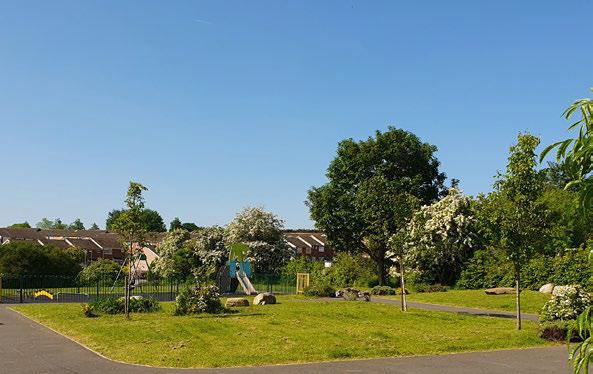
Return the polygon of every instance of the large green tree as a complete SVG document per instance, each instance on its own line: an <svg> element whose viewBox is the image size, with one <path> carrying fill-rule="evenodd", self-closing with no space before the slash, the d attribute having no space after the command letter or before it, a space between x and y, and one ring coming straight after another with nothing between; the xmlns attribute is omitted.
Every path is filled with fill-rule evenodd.
<svg viewBox="0 0 593 374"><path fill-rule="evenodd" d="M36 224L36 227L40 229L57 229L59 230L67 228L67 225L63 223L62 222L60 218L57 218L53 221L50 220L44 217L41 221Z"/></svg>
<svg viewBox="0 0 593 374"><path fill-rule="evenodd" d="M81 218L78 218L68 226L69 229L74 230L83 230L86 228L80 219Z"/></svg>
<svg viewBox="0 0 593 374"><path fill-rule="evenodd" d="M344 140L338 144L337 156L330 164L327 171L328 183L319 187L314 187L309 190L307 204L316 226L326 233L329 242L337 251L360 252L367 254L375 263L380 283L385 285L390 261L386 253L389 249L388 240L406 225L416 206L433 203L442 194L445 175L439 171L439 162L435 156L436 146L421 141L415 134L391 127L386 132L377 131L374 138L370 136L367 140L357 142L351 139Z"/></svg>
<svg viewBox="0 0 593 374"><path fill-rule="evenodd" d="M158 212L154 210L143 208L139 213L139 218L145 231L150 232L163 232L167 231L165 224L162 218ZM112 230L115 228L113 226L116 221L120 215L125 211L122 210L115 209L108 213L106 223L106 230Z"/></svg>
<svg viewBox="0 0 593 374"><path fill-rule="evenodd" d="M0 246L0 273L7 277L56 275L63 276L75 276L81 269L80 265L83 261L84 256L84 252L77 248L69 248L65 250L51 246L43 246L34 241L16 241Z"/></svg>
<svg viewBox="0 0 593 374"><path fill-rule="evenodd" d="M532 256L540 251L545 243L548 232L547 224L549 212L541 201L544 191L544 178L536 169L536 149L540 141L537 137L529 134L519 134L518 143L511 147L506 172L499 174L494 186L495 190L487 199L478 213L478 219L485 227L487 238L493 246L503 251L512 265L512 269L515 281L516 295L517 329L521 329L521 311L520 302L521 280L521 269L529 260Z"/></svg>

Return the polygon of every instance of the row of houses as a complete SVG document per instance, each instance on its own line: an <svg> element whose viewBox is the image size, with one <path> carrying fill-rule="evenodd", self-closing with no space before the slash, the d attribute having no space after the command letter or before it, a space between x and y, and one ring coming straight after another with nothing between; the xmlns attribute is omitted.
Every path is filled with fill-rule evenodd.
<svg viewBox="0 0 593 374"><path fill-rule="evenodd" d="M61 248L76 247L82 249L85 253L85 260L87 264L100 258L115 260L119 262L123 261L125 252L120 241L118 234L107 230L45 230L33 228L0 228L0 246L15 241L33 241L44 246L49 245ZM313 261L331 262L334 255L333 250L327 246L327 240L323 232L312 230L285 230L284 235L286 243L295 250L296 254L308 257ZM147 244L144 251L148 258L156 258L157 247L167 233L152 233L147 236Z"/></svg>

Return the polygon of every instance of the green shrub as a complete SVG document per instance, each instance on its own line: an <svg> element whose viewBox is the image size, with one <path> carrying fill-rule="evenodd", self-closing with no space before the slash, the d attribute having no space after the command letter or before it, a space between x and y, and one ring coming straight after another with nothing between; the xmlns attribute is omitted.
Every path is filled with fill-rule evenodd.
<svg viewBox="0 0 593 374"><path fill-rule="evenodd" d="M367 287L375 285L379 282L375 272L375 266L371 259L361 256L343 252L337 254L331 267L325 270L325 282L337 287L350 287L354 286L363 287Z"/></svg>
<svg viewBox="0 0 593 374"><path fill-rule="evenodd" d="M51 245L43 246L32 240L25 240L21 241L14 241L0 246L0 274L8 278L12 277L29 276L41 276L46 275L70 277L75 277L81 269L80 265L84 260L84 252L76 247L72 247L65 249L58 248Z"/></svg>
<svg viewBox="0 0 593 374"><path fill-rule="evenodd" d="M92 262L80 272L78 276L81 281L88 284L95 284L100 281L106 282L109 284L114 282L120 270L121 265L116 262L112 260L102 258Z"/></svg>
<svg viewBox="0 0 593 374"><path fill-rule="evenodd" d="M393 288L388 286L375 286L370 291L372 295L395 295L397 290Z"/></svg>
<svg viewBox="0 0 593 374"><path fill-rule="evenodd" d="M125 300L123 297L117 298L106 297L104 298L99 298L90 304L93 309L108 314L120 314L125 313ZM129 304L129 312L134 313L144 313L157 311L161 309L160 302L154 298L132 297Z"/></svg>
<svg viewBox="0 0 593 374"><path fill-rule="evenodd" d="M414 290L419 293L443 292L445 292L449 289L447 287L439 284L432 285L426 284L415 284L414 286Z"/></svg>
<svg viewBox="0 0 593 374"><path fill-rule="evenodd" d="M522 286L528 289L537 290L546 283L552 283L560 285L579 284L586 288L592 287L593 268L589 259L587 250L583 249L567 250L560 255L553 257L540 256L531 260L523 267L521 272ZM474 255L466 264L457 283L458 288L473 289L478 289L496 287L513 287L514 281L510 264L500 252L492 249L475 251Z"/></svg>
<svg viewBox="0 0 593 374"><path fill-rule="evenodd" d="M175 304L174 315L182 315L206 313L213 314L224 312L224 308L220 300L220 296L218 288L212 285L201 285L194 288L187 288L182 290L177 296Z"/></svg>
<svg viewBox="0 0 593 374"><path fill-rule="evenodd" d="M335 295L335 289L328 285L324 285L316 284L308 286L304 290L304 295L310 297L334 297Z"/></svg>

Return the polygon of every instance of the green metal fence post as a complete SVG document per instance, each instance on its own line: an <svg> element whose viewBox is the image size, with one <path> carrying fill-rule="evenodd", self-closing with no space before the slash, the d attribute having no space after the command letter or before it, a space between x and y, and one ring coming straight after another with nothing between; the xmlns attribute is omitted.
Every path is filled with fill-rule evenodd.
<svg viewBox="0 0 593 374"><path fill-rule="evenodd" d="M96 293L96 297L98 300L99 296L100 284L100 280L97 280Z"/></svg>

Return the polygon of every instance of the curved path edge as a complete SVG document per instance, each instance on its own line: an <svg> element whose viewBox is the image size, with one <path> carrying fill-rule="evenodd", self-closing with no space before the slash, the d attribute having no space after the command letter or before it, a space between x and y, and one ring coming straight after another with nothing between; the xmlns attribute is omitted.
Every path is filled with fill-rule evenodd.
<svg viewBox="0 0 593 374"><path fill-rule="evenodd" d="M0 306L0 373L23 374L59 374L63 373L84 374L128 373L133 374L155 373L246 374L265 372L275 374L346 372L361 373L445 373L488 373L492 374L525 373L557 373L568 372L566 347L550 347L514 350L508 350L394 358L365 359L357 360L253 367L210 369L176 369L158 368L117 362L104 357L36 322L4 306Z"/></svg>

